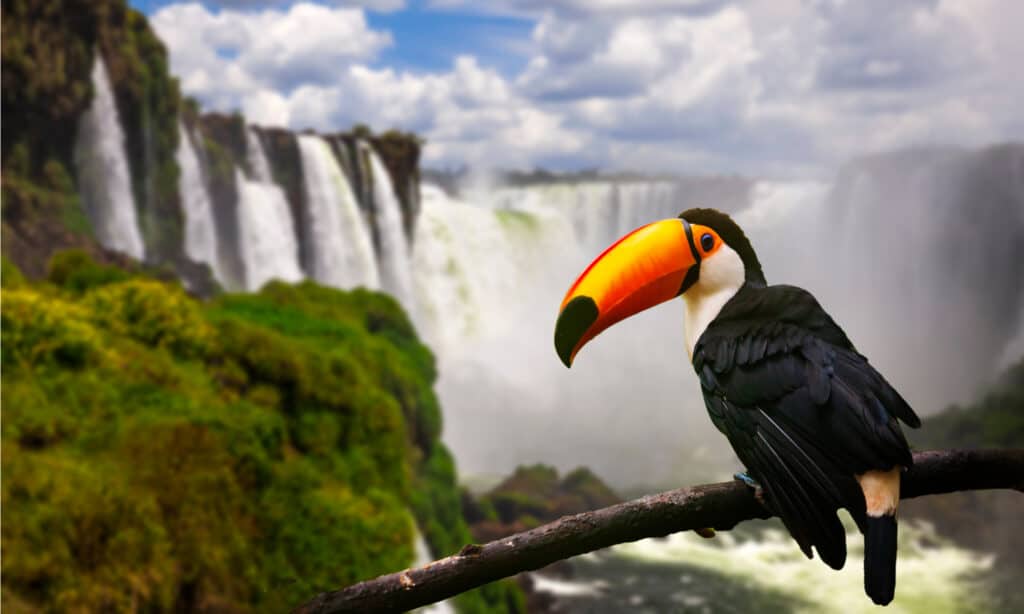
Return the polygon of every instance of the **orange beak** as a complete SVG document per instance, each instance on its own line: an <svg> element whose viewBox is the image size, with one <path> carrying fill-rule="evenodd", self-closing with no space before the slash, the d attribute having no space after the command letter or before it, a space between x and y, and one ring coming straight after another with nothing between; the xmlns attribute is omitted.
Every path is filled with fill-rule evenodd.
<svg viewBox="0 0 1024 614"><path fill-rule="evenodd" d="M700 256L693 242L692 231L686 221L678 218L655 222L634 230L608 248L580 275L563 299L555 330L555 348L563 363L570 367L578 351L598 334L621 320L680 295L698 280Z"/></svg>

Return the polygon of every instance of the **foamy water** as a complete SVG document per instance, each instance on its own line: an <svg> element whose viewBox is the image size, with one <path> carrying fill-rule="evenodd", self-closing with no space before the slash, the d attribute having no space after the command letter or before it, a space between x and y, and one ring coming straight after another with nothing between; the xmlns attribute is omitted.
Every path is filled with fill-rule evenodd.
<svg viewBox="0 0 1024 614"><path fill-rule="evenodd" d="M862 537L854 531L848 534L849 556L843 570L835 571L816 560L807 560L789 536L782 529L767 529L752 537L722 531L712 539L704 539L691 532L619 545L585 559L574 559L576 571L573 581L561 581L551 593L559 597L566 612L615 611L616 604L638 611L750 612L767 611L850 614L880 611L864 594ZM964 549L941 537L926 523L904 521L900 527L896 598L884 612L911 614L990 611L982 578L992 570L994 557ZM537 587L550 586L545 579Z"/></svg>

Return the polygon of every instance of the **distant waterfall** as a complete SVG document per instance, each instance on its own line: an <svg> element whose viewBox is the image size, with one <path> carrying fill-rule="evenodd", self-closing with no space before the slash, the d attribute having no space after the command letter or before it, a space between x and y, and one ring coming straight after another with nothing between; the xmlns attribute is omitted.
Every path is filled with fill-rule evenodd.
<svg viewBox="0 0 1024 614"><path fill-rule="evenodd" d="M304 175L306 210L303 222L311 244L310 275L319 282L339 288L362 286L373 289L378 288L380 283L373 247L366 221L358 206L355 196L329 145L320 136L300 135L298 141Z"/></svg>
<svg viewBox="0 0 1024 614"><path fill-rule="evenodd" d="M97 50L92 71L93 98L88 109L79 120L74 156L80 193L95 235L101 244L141 260L145 255L145 249L139 228L130 174L125 151L125 141L107 71L101 55Z"/></svg>
<svg viewBox="0 0 1024 614"><path fill-rule="evenodd" d="M263 183L272 183L274 182L270 167L262 145L259 136L253 128L250 127L246 129L246 147L247 161L251 170L253 179Z"/></svg>
<svg viewBox="0 0 1024 614"><path fill-rule="evenodd" d="M303 275L298 258L298 246L290 209L283 192L279 186L247 179L240 169L235 169L238 198L239 241L245 272L244 288L248 290L256 290L272 279L294 282L302 279Z"/></svg>
<svg viewBox="0 0 1024 614"><path fill-rule="evenodd" d="M524 187L502 188L482 194L471 194L473 199L488 203L495 208L528 211L541 209L558 211L570 222L577 240L580 244L592 247L603 247L629 230L654 220L678 216L684 207L676 185L666 181L623 182L594 181L590 182L541 184Z"/></svg>
<svg viewBox="0 0 1024 614"><path fill-rule="evenodd" d="M401 207L393 186L390 175L373 147L361 141L360 148L365 150L369 158L373 189L373 200L376 217L376 225L379 232L382 288L393 294L406 305L407 309L415 310L411 302L413 298L408 243L403 226Z"/></svg>
<svg viewBox="0 0 1024 614"><path fill-rule="evenodd" d="M426 185L414 243L413 271L424 315L417 321L440 357L438 390L446 417L444 437L464 472L502 473L523 462L543 461L567 469L583 463L615 483L672 479L708 480L711 469L732 464L731 452L715 438L683 347L683 304L673 300L601 333L579 357L568 376L554 353L551 337L559 303L578 272L615 238L644 223L675 216L690 205L719 206L711 192L684 201L694 190L663 181L592 181L470 191L462 202ZM963 152L947 158L854 165L833 182L763 181L751 183L746 206L734 206L733 215L751 239L770 283L799 285L812 292L871 360L921 414L928 414L968 398L1007 361L1005 355L1024 318L1024 281L1018 264L1024 260L1024 192L1018 187L1024 168ZM500 441L479 435L502 423ZM573 447L561 445L565 432L572 432Z"/></svg>
<svg viewBox="0 0 1024 614"><path fill-rule="evenodd" d="M217 232L214 220L211 199L202 174L201 164L183 123L179 121L179 143L176 156L180 171L179 188L185 224L184 235L184 247L186 255L194 261L208 264L217 280L223 283L225 279L219 263Z"/></svg>
<svg viewBox="0 0 1024 614"><path fill-rule="evenodd" d="M845 329L853 341L921 413L931 413L951 403L972 399L978 386L994 375L1015 332L1024 324L1024 214L1024 192L998 185L989 168L979 173L978 161L962 153L950 152L930 158L889 156L872 163L850 165L833 185L762 182L755 192L751 209L740 220L758 251L769 283L792 283L809 289ZM1020 163L1017 176L1024 177L1024 163ZM985 238L974 243L975 233Z"/></svg>
<svg viewBox="0 0 1024 614"><path fill-rule="evenodd" d="M421 187L422 203L416 229L411 268L420 309L417 316L421 328L440 354L449 353L468 340L503 331L515 325L520 302L510 300L511 296L528 296L538 287L547 284L550 261L567 247L573 250L572 229L558 214L543 210L533 213L497 210L472 205L450 197L436 186L425 184Z"/></svg>

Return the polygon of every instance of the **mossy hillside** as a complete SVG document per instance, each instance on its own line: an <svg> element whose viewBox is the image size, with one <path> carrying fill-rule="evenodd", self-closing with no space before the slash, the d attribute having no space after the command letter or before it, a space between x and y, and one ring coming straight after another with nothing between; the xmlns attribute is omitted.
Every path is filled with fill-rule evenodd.
<svg viewBox="0 0 1024 614"><path fill-rule="evenodd" d="M470 522L472 535L480 541L490 541L555 520L560 517L613 505L622 500L602 480L585 467L577 468L560 478L556 468L546 465L518 466L514 473L482 496L475 498L467 492L462 493L460 502L463 516Z"/></svg>
<svg viewBox="0 0 1024 614"><path fill-rule="evenodd" d="M256 295L226 295L206 304L191 299L177 286L94 264L80 256L55 261L49 283L27 284L10 262L4 262L2 311L3 351L3 606L30 611L218 610L223 611L285 611L319 591L404 567L412 561L413 514L436 551L450 551L467 541L450 457L438 440L441 420L432 390L434 363L395 301L381 294L333 291L308 283L295 286L272 284ZM458 598L462 611L500 611L521 606L521 595L505 583Z"/></svg>
<svg viewBox="0 0 1024 614"><path fill-rule="evenodd" d="M910 434L913 441L929 448L960 447L1002 447L1007 448L1024 446L1024 357L1000 375L983 396L967 406L952 406L937 414L928 417L923 421L921 430Z"/></svg>
<svg viewBox="0 0 1024 614"><path fill-rule="evenodd" d="M97 45L107 66L117 101L120 119L125 132L127 158L131 171L134 196L140 210L140 225L151 260L177 260L182 256L183 218L179 204L178 183L179 171L175 157L178 141L178 119L181 100L177 79L171 76L166 48L149 26L144 15L128 7L120 0L107 0L97 3L98 33Z"/></svg>
<svg viewBox="0 0 1024 614"><path fill-rule="evenodd" d="M56 247L89 247L90 241L74 185L73 149L78 120L92 99L91 70L97 51L105 59L126 137L127 155L147 251L155 261L180 261L182 240L182 216L178 202L178 169L174 157L177 144L178 84L169 74L166 50L149 27L143 15L127 7L123 0L12 0L3 4L2 96L4 117L18 119L7 123L3 132L4 201L13 194L17 217L9 216L5 204L4 221L5 235L14 236L31 248L30 256L20 260L38 270ZM17 180L48 197L24 198L30 195ZM16 256L19 251L4 246L5 253ZM70 219L66 227L55 227Z"/></svg>
<svg viewBox="0 0 1024 614"><path fill-rule="evenodd" d="M32 274L39 276L50 253L49 245L89 247L92 239L73 183L72 148L78 117L87 108L91 95L90 77L95 33L91 27L81 32L82 26L74 16L89 12L92 8L85 0L62 2L15 0L3 2L2 40L2 87L0 91L3 117L8 119L2 132L3 204L3 251Z"/></svg>
<svg viewBox="0 0 1024 614"><path fill-rule="evenodd" d="M908 518L921 518L933 524L940 534L953 537L959 545L997 555L991 576L993 611L1016 612L1024 610L1024 596L1020 589L1020 578L1024 571L1024 534L1020 530L1021 494L1010 491L974 491L952 493L939 497L928 497L901 502L901 514ZM939 413L925 417L919 430L906 432L909 440L919 449L954 448L1019 448L1024 446L1024 356L996 378L983 394L969 404L952 406Z"/></svg>

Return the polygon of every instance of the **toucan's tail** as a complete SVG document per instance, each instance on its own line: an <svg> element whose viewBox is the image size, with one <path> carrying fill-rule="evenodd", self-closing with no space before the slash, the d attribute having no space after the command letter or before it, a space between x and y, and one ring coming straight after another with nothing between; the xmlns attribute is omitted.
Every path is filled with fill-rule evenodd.
<svg viewBox="0 0 1024 614"><path fill-rule="evenodd" d="M897 524L895 514L886 514L879 516L868 516L865 525L864 579L865 591L875 604L888 605L894 597L897 548Z"/></svg>

